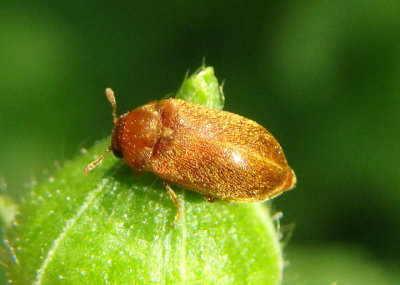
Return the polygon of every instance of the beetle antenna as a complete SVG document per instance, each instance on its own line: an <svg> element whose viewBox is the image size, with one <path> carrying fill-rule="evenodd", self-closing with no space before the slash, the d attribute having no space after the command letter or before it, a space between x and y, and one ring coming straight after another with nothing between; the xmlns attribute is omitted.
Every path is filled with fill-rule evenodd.
<svg viewBox="0 0 400 285"><path fill-rule="evenodd" d="M116 124L118 120L116 109L117 109L116 102L116 101L113 90L110 88L106 88L105 92L106 96L112 107L112 112L113 120L114 124Z"/></svg>
<svg viewBox="0 0 400 285"><path fill-rule="evenodd" d="M106 88L105 93L106 96L112 107L112 113L114 125L117 123L118 119L117 115L116 110L117 109L115 96L113 90L110 88ZM88 174L89 173L104 159L105 155L111 151L112 147L110 146L105 150L103 154L100 155L97 159L92 162L84 169L84 173Z"/></svg>
<svg viewBox="0 0 400 285"><path fill-rule="evenodd" d="M85 174L87 174L91 172L104 158L106 154L110 152L112 149L111 145L110 147L107 148L104 153L100 155L97 159L92 162L83 170Z"/></svg>

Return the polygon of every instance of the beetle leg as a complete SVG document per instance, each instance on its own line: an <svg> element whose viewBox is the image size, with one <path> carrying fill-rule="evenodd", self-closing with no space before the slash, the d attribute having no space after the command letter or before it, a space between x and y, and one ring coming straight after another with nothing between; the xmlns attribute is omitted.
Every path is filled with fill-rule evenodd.
<svg viewBox="0 0 400 285"><path fill-rule="evenodd" d="M176 227L175 226L179 220L181 213L181 202L176 194L167 182L163 182L163 183L166 188L169 195L171 199L175 205L177 209L177 210L174 221L172 224L172 227Z"/></svg>
<svg viewBox="0 0 400 285"><path fill-rule="evenodd" d="M133 175L136 177L138 177L142 176L142 175L144 171L141 169L133 169Z"/></svg>
<svg viewBox="0 0 400 285"><path fill-rule="evenodd" d="M211 203L219 200L218 198L211 196L203 195L203 196L206 201Z"/></svg>

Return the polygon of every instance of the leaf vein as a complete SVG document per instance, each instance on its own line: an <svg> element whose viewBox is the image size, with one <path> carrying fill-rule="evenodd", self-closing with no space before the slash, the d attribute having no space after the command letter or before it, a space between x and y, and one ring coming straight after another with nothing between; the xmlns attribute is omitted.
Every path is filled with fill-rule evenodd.
<svg viewBox="0 0 400 285"><path fill-rule="evenodd" d="M84 212L86 210L87 210L96 197L99 192L101 191L108 180L104 178L103 180L97 187L97 188L88 193L88 194L85 198L84 202L81 206L77 211L74 216L67 221L64 227L58 237L54 241L43 262L40 267L37 271L36 280L32 283L35 285L40 285L43 279L43 277L46 271L47 267L52 260L55 253L61 243L65 238L67 234L75 224L76 222Z"/></svg>

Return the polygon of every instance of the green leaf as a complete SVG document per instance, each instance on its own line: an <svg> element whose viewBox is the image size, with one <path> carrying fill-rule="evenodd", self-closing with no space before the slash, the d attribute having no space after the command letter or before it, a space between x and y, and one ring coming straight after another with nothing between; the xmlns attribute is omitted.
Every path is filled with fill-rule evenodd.
<svg viewBox="0 0 400 285"><path fill-rule="evenodd" d="M4 195L0 195L0 225L5 227L9 227L12 223L13 222L18 211L17 206L11 197L6 196Z"/></svg>
<svg viewBox="0 0 400 285"><path fill-rule="evenodd" d="M35 187L20 208L20 213L8 231L6 241L11 257L8 261L9 279L18 284L107 284L280 284L282 269L281 249L276 231L267 208L261 204L228 203L223 201L208 204L199 193L182 190L172 184L182 202L182 216L176 228L171 226L176 210L160 180L151 173L146 173L140 177L134 176L130 168L112 155L108 155L99 166L86 176L82 169L109 146L111 141L107 138L70 162L46 182ZM192 76L185 82L208 82L195 77L211 76L203 70L212 71L212 68L204 68ZM198 92L207 94L210 90L220 91L202 83ZM215 108L220 103L208 103ZM207 102L219 102L214 99Z"/></svg>

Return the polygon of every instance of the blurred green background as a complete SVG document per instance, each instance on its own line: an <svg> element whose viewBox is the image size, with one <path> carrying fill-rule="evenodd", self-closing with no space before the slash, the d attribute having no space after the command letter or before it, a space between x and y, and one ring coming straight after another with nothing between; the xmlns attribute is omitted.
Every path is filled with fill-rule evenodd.
<svg viewBox="0 0 400 285"><path fill-rule="evenodd" d="M193 71L200 66L204 57L221 81L225 79L226 110L241 114L262 124L274 134L284 149L288 160L298 176L297 188L274 200L272 208L285 214L281 221L287 265L283 284L398 284L400 280L400 172L400 1L377 1L170 1L166 4L152 1L18 1L1 1L0 8L0 157L1 191L18 199L28 190L30 184L40 181L64 162L78 154L80 149L92 146L95 141L109 135L112 128L111 109L103 93L106 87L112 87L116 93L120 113L177 90L187 70Z"/></svg>

